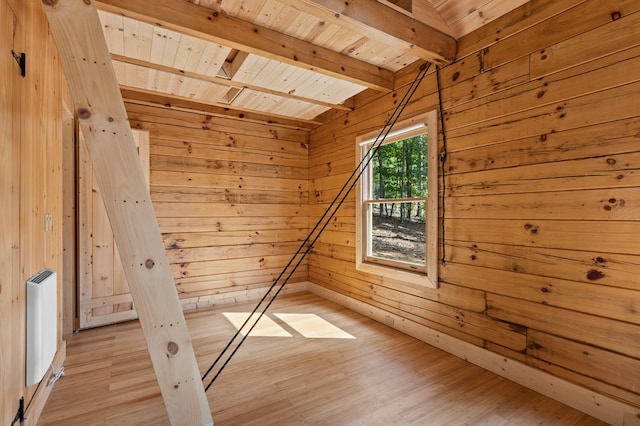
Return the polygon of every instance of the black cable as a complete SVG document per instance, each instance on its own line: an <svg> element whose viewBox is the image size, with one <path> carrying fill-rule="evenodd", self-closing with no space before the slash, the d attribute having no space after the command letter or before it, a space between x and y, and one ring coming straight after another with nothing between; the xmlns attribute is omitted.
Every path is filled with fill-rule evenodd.
<svg viewBox="0 0 640 426"><path fill-rule="evenodd" d="M23 416L25 415L24 402L24 397L20 397L22 398L19 401L19 407L17 412L12 422L11 421L11 426L14 426L18 421L21 425L27 419Z"/></svg>
<svg viewBox="0 0 640 426"><path fill-rule="evenodd" d="M430 64L421 68L422 74L419 73L414 81L403 97L398 106L387 122L367 153L367 155L361 160L338 193L334 198L325 212L294 254L282 271L251 313L210 367L201 379L204 380L224 354L228 350L240 333L240 331L247 325L251 318L273 290L287 270L295 260L295 259L305 247L332 208L341 196L343 201L351 190L362 173L363 169L361 168L366 158L372 158L369 155L374 147L376 151L379 146L378 141L382 142L386 137L402 111L406 105L407 96L412 96L429 69ZM336 212L336 208L320 231L320 233L325 229L329 222ZM355 176L355 181L347 190L347 192L343 194L349 183ZM287 281L301 262L301 259L294 268L287 278ZM275 295L274 298L278 295L282 288L286 284L286 280ZM309 247L304 254L302 259L310 251L311 247ZM257 324L263 313L258 318L254 324ZM317 240L319 233L311 245ZM384 137L380 138L384 132ZM359 169L360 173L356 176ZM403 105L402 110L399 107ZM396 114L400 109L400 113Z"/></svg>
<svg viewBox="0 0 640 426"><path fill-rule="evenodd" d="M318 229L324 219L342 195L342 198L320 230L313 239L302 256L286 278L263 311L255 321L249 330L209 384L205 390L207 390L225 367L244 341L248 335L286 284L289 279L310 251L322 232L328 225L339 209L363 172L366 167L372 159L382 142L386 137L404 109L428 70L430 66L422 66L421 71L416 78L383 129L349 178L347 180L332 202L280 274L258 304L235 334L230 341L204 375L203 381L220 359L223 354L227 351L235 339L270 293L292 263L312 237L314 232ZM355 180L350 184L351 180L355 177Z"/></svg>
<svg viewBox="0 0 640 426"><path fill-rule="evenodd" d="M442 206L441 227L442 251L441 264L446 265L445 246L445 212L446 190L445 167L447 156L447 143L444 118L444 113L442 101L442 94L440 80L440 67L436 65L436 75L439 105L439 109L442 132L443 140L443 150L440 157L441 163L442 187Z"/></svg>
<svg viewBox="0 0 640 426"><path fill-rule="evenodd" d="M229 362L279 294L297 269L344 202L371 161L414 94L430 67L430 63L422 66L418 74L381 131L345 183L297 250L250 314L202 377L202 381L205 379L236 339L268 296L278 284L289 268L301 253L300 257L265 307L217 372L206 387L206 392Z"/></svg>

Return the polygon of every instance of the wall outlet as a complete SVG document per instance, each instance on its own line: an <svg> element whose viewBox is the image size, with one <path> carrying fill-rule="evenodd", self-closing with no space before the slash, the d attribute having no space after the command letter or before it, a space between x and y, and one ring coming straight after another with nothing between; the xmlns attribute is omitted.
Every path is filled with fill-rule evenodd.
<svg viewBox="0 0 640 426"><path fill-rule="evenodd" d="M386 316L385 317L385 324L390 327L393 327L394 325L394 318L388 315Z"/></svg>
<svg viewBox="0 0 640 426"><path fill-rule="evenodd" d="M50 213L46 213L44 216L44 232L48 232L52 231L53 224L52 220L53 220L52 214Z"/></svg>

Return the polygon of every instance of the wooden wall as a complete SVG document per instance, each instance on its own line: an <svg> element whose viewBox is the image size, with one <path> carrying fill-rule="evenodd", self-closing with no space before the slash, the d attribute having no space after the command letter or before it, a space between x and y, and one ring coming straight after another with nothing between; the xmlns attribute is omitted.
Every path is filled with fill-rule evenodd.
<svg viewBox="0 0 640 426"><path fill-rule="evenodd" d="M444 232L446 265L440 267L440 289L418 288L354 271L354 199L346 205L316 246L309 261L309 280L327 289L385 311L402 320L412 321L594 390L640 407L640 187L640 2L603 0L534 0L460 40L458 60L441 71L447 140L446 189ZM310 134L310 223L314 223L354 166L355 136L380 127L404 91L381 97L359 96L355 112L328 116L330 122ZM422 84L403 118L438 108L436 81L433 72Z"/></svg>
<svg viewBox="0 0 640 426"><path fill-rule="evenodd" d="M255 298L262 294L306 237L308 222L308 132L274 125L214 117L204 114L177 111L127 102L126 106L132 127L150 131L150 182L152 199L183 306L188 309ZM292 283L307 281L307 268L305 262L291 279Z"/></svg>
<svg viewBox="0 0 640 426"><path fill-rule="evenodd" d="M0 369L0 424L10 425L17 411L20 397L24 396L33 422L37 421L37 406L41 407L46 397L32 398L43 393L34 386L25 389L25 343L26 279L46 267L58 272L58 301L59 311L58 341L62 345L62 195L62 76L54 43L48 34L47 24L39 1L0 0L0 117ZM21 77L19 67L11 56L11 50L27 53L26 77ZM52 214L52 228L45 232L45 214Z"/></svg>

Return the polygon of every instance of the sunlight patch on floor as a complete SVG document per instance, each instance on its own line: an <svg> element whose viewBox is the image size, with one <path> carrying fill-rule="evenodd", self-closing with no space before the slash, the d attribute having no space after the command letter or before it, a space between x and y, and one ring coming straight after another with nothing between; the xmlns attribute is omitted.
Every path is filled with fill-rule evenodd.
<svg viewBox="0 0 640 426"><path fill-rule="evenodd" d="M273 316L285 323L299 334L306 338L356 339L355 337L346 332L315 314L279 313L274 313ZM263 337L293 337L292 335L267 314L265 314L260 319L249 335ZM231 322L234 327L238 330L249 316L250 312L226 312L222 314ZM246 335L260 315L256 312L241 331L241 335Z"/></svg>
<svg viewBox="0 0 640 426"><path fill-rule="evenodd" d="M277 313L273 314L306 338L323 338L346 339L355 339L355 337L320 317L314 314Z"/></svg>
<svg viewBox="0 0 640 426"><path fill-rule="evenodd" d="M263 315L250 333L249 336L274 337L292 337L292 335L266 315ZM244 312L226 312L222 314L233 324L236 329L240 329L245 320L249 317L250 313ZM245 327L241 330L241 334L245 335L260 315L255 312Z"/></svg>

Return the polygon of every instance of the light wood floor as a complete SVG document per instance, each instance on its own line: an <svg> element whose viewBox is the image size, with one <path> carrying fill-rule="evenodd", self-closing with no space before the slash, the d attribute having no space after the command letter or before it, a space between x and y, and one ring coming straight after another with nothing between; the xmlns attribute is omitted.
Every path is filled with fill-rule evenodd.
<svg viewBox="0 0 640 426"><path fill-rule="evenodd" d="M309 293L282 296L269 310L268 316L292 337L250 337L207 393L216 426L239 425L497 425L602 425L600 421L511 382L376 322ZM163 425L168 423L159 391L138 323L130 322L77 333L71 337L67 350L66 375L55 386L38 425ZM248 312L255 306L251 304L189 313L186 315L201 371L205 370L235 331L224 312ZM352 335L355 339L307 338L277 317L276 313L314 314Z"/></svg>

